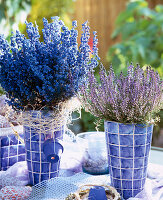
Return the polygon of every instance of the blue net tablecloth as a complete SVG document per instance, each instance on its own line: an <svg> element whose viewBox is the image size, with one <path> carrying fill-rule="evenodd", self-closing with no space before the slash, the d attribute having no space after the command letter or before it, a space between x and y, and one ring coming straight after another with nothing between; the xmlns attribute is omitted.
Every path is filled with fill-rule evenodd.
<svg viewBox="0 0 163 200"><path fill-rule="evenodd" d="M95 176L87 174L81 172L74 175L70 177L65 177L64 178L64 174L61 174L63 177L59 177L52 179L48 181L44 181L32 187L32 193L28 200L59 200L65 200L65 199L69 193L74 192L81 186L87 184L106 184L110 185L110 176L108 175L103 175ZM150 163L149 167L149 171L148 169L150 175L154 174L154 177L147 178L146 181L144 190L138 194L133 198L129 198L128 200L163 200L163 166L156 165Z"/></svg>

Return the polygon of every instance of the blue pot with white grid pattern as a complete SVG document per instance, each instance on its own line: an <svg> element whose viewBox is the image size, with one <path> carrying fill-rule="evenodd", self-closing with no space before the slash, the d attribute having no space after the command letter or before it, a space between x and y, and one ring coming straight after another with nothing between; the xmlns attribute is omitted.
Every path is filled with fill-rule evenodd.
<svg viewBox="0 0 163 200"><path fill-rule="evenodd" d="M11 127L7 128L0 128L0 134L5 136L1 136L0 139L0 152L1 156L0 163L0 170L5 171L10 167L16 163L21 161L25 161L26 160L25 147L24 142L23 144L16 135L15 135L13 130L15 129L19 134L19 136L23 139L24 136L23 135L22 126L16 126L12 128Z"/></svg>
<svg viewBox="0 0 163 200"><path fill-rule="evenodd" d="M109 170L111 179L111 183L113 187L115 187L120 194L125 199L136 196L140 192L143 190L146 178L149 153L151 145L152 134L153 130L153 125L148 126L141 124L127 124L119 123L115 122L105 121L104 128L105 126L105 131L107 147L108 155Z"/></svg>
<svg viewBox="0 0 163 200"><path fill-rule="evenodd" d="M44 180L47 180L58 176L59 174L60 161L61 155L59 158L57 162L50 162L47 160L47 156L43 153L44 144L49 138L53 138L55 144L56 139L58 141L63 139L64 130L64 126L61 126L59 131L58 128L56 131L50 132L45 129L40 130L36 125L36 127L24 126L24 137L26 149L27 165L28 166L30 185L34 185ZM33 117L37 117L34 114L33 112Z"/></svg>

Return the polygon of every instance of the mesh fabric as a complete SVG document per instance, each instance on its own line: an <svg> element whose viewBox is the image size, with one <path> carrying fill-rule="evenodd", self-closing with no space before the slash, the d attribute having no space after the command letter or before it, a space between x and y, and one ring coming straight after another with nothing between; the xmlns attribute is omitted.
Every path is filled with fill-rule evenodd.
<svg viewBox="0 0 163 200"><path fill-rule="evenodd" d="M99 185L106 184L104 185L109 184L109 180L110 180L108 175L94 176L89 175L84 173L78 173L73 176L69 177L58 177L45 181L42 182L32 187L32 191L31 196L27 199L30 200L44 200L48 199L59 200L65 200L66 197L71 193L76 192L79 187L86 184L97 184Z"/></svg>

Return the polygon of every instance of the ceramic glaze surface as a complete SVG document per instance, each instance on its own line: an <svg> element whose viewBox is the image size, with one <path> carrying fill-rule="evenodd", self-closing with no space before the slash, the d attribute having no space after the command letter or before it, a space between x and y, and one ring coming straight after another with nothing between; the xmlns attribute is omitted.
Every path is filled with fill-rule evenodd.
<svg viewBox="0 0 163 200"><path fill-rule="evenodd" d="M151 141L153 129L153 125L149 126L138 124L125 124L113 122L105 121L105 130L107 147L108 155L109 170L111 177L111 183L117 190L121 194L123 198L128 199L129 197L133 197L141 191L144 187L145 182L147 173L148 158L151 145Z"/></svg>
<svg viewBox="0 0 163 200"><path fill-rule="evenodd" d="M15 164L16 162L25 161L26 158L25 153L25 145L20 142L17 137L14 134L12 135L0 137L1 159L1 163L0 167L2 171L6 171L9 167ZM21 135L19 136L22 138L25 136ZM12 132L12 129L11 130Z"/></svg>
<svg viewBox="0 0 163 200"><path fill-rule="evenodd" d="M33 185L34 185L44 180L46 180L58 176L60 163L60 159L59 158L58 162L52 163L47 161L47 159L44 153L43 152L43 145L47 138L46 134L41 134L37 132L37 128L36 130L32 128L24 126L25 142L26 146L27 162L29 172L30 184ZM62 131L60 131L60 134L62 134ZM55 141L55 136L54 139Z"/></svg>

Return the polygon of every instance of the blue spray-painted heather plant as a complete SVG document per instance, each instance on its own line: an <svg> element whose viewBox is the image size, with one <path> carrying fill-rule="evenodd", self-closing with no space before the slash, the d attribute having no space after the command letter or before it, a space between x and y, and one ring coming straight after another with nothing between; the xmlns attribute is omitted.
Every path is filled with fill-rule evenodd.
<svg viewBox="0 0 163 200"><path fill-rule="evenodd" d="M42 30L44 42L40 42L39 37L40 37L39 33L38 26L31 23L26 22L26 26L28 37L27 39L26 37L18 31L11 36L11 44L9 44L1 34L0 39L0 81L2 86L9 96L11 105L17 109L22 109L26 106L26 109L31 109L30 105L36 109L39 109L45 106L50 107L56 106L59 103L69 99L76 94L80 85L86 81L86 75L89 70L97 66L99 57L98 58L96 45L97 43L96 32L94 32L94 49L92 57L89 57L90 49L88 43L90 35L89 28L86 21L82 26L83 30L80 47L78 48L77 38L78 34L76 29L77 23L75 20L72 24L72 28L70 31L58 17L53 17L50 24L47 19L43 18L44 29Z"/></svg>
<svg viewBox="0 0 163 200"><path fill-rule="evenodd" d="M144 71L138 64L135 68L132 64L128 67L127 75L126 76L122 73L118 76L116 76L111 65L109 72L107 73L104 67L100 65L100 84L94 76L94 72L90 71L88 74L88 85L83 85L80 89L80 94L79 96L85 109L100 119L103 119L107 121L114 121L122 123L144 123L146 124L154 122L157 120L156 113L158 113L161 108L163 108L163 83L160 79L159 74L153 70L148 66Z"/></svg>

